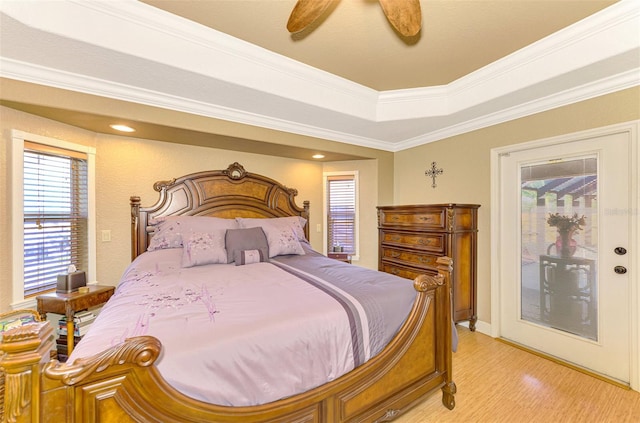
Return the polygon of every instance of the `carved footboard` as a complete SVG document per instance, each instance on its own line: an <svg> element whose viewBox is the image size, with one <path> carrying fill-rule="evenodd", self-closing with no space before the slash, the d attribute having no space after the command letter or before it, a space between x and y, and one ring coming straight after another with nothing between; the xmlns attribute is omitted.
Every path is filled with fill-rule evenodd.
<svg viewBox="0 0 640 423"><path fill-rule="evenodd" d="M95 422L99 421L215 422L381 422L392 420L437 390L442 388L444 405L451 409L454 405L455 386L451 377L451 356L450 258L438 259L439 276L420 276L413 282L418 294L407 321L393 340L381 353L353 371L329 383L301 394L265 405L246 407L229 407L207 404L184 396L166 383L154 364L162 349L158 339L149 336L130 338L122 344L90 358L78 360L72 365L62 364L54 360L46 364L52 344L52 329L48 323L36 323L7 332L0 346L3 353L0 364L6 370L5 415L1 422Z"/></svg>
<svg viewBox="0 0 640 423"><path fill-rule="evenodd" d="M3 335L0 345L0 367L4 373L4 397L2 407L2 422L39 422L42 412L41 402L42 382L42 370L45 362L49 360L54 341L53 334L53 329L48 322L34 322L6 331Z"/></svg>

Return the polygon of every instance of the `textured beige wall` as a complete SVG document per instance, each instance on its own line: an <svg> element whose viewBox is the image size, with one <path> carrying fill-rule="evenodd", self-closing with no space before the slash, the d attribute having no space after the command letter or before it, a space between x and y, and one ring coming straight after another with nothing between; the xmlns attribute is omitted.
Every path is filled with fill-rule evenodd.
<svg viewBox="0 0 640 423"><path fill-rule="evenodd" d="M640 119L640 88L636 87L612 94L501 124L396 153L394 179L394 204L465 203L480 204L479 215L478 260L478 319L485 322L491 322L490 237L490 150L494 148ZM424 174L434 160L438 168L444 169L444 173L437 178L437 188L431 188L431 179Z"/></svg>

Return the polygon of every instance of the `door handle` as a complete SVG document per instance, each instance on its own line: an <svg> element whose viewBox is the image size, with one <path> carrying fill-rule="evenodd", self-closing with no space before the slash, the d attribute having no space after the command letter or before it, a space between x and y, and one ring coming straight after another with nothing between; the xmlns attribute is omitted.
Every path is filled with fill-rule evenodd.
<svg viewBox="0 0 640 423"><path fill-rule="evenodd" d="M627 251L625 248L621 247L616 247L614 250L614 252L618 255L624 255L628 252Z"/></svg>
<svg viewBox="0 0 640 423"><path fill-rule="evenodd" d="M625 274L627 271L626 267L622 266L615 266L614 268L614 272L617 274Z"/></svg>

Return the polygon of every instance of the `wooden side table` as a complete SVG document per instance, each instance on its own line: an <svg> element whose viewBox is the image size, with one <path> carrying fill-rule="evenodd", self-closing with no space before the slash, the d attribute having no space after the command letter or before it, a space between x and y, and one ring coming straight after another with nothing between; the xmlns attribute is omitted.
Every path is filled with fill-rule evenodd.
<svg viewBox="0 0 640 423"><path fill-rule="evenodd" d="M52 313L61 314L66 316L67 328L67 354L70 355L74 346L74 318L75 312L83 310L106 303L113 294L116 288L112 286L90 285L89 292L85 293L74 292L66 294L53 292L37 296L37 310L40 314L43 320L46 319L46 313Z"/></svg>
<svg viewBox="0 0 640 423"><path fill-rule="evenodd" d="M334 252L330 252L326 255L330 258L334 259L348 263L351 263L351 255L347 253Z"/></svg>

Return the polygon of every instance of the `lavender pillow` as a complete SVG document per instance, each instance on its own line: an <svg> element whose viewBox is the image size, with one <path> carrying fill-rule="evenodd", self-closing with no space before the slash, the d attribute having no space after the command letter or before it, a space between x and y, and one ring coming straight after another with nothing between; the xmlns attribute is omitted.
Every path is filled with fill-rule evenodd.
<svg viewBox="0 0 640 423"><path fill-rule="evenodd" d="M168 216L151 219L149 223L156 226L154 234L147 249L149 251L171 248L183 248L183 236L187 237L192 233L196 233L209 232L217 230L235 229L239 228L239 224L233 219L226 219L214 217L200 216Z"/></svg>
<svg viewBox="0 0 640 423"><path fill-rule="evenodd" d="M304 230L307 221L303 217L297 216L290 216L288 217L266 218L242 218L240 217L236 218L240 228L262 227L263 229L266 227L274 227L279 228L290 227L295 233L299 241L306 241Z"/></svg>
<svg viewBox="0 0 640 423"><path fill-rule="evenodd" d="M226 239L225 244L227 252L227 258L228 262L235 261L236 253L248 250L262 250L265 257L270 257L268 253L269 249L267 239L263 230L259 227L254 228L238 229L230 229L226 231Z"/></svg>
<svg viewBox="0 0 640 423"><path fill-rule="evenodd" d="M210 232L193 232L183 239L183 244L182 267L191 267L209 264L222 263L227 263L227 252L225 248L225 238L226 230L217 230Z"/></svg>
<svg viewBox="0 0 640 423"><path fill-rule="evenodd" d="M269 250L269 258L281 255L304 255L305 253L299 241L302 233L302 240L306 240L300 222L301 217L293 217L273 218L259 219L237 218L241 227L261 227L265 234L267 239Z"/></svg>
<svg viewBox="0 0 640 423"><path fill-rule="evenodd" d="M275 227L267 227L262 229L264 230L266 235L269 247L269 258L281 255L304 255L305 253L295 232L288 227L281 228Z"/></svg>

